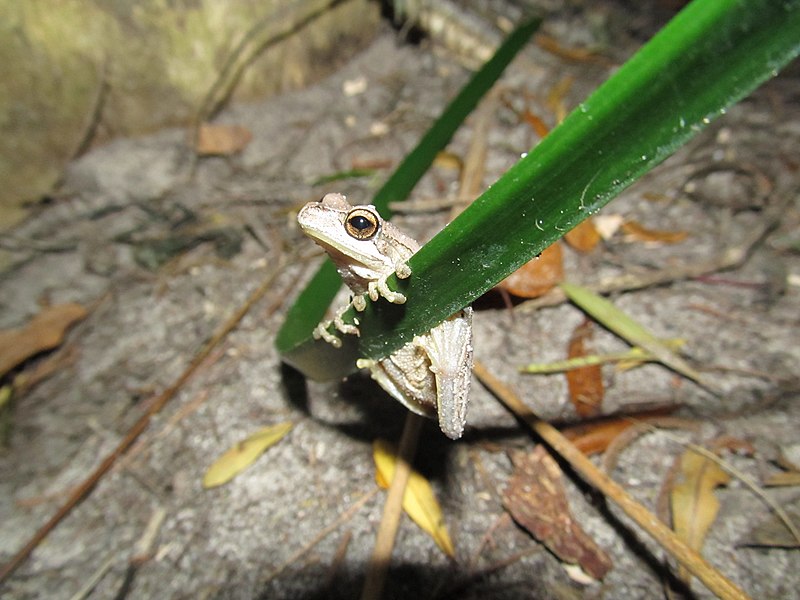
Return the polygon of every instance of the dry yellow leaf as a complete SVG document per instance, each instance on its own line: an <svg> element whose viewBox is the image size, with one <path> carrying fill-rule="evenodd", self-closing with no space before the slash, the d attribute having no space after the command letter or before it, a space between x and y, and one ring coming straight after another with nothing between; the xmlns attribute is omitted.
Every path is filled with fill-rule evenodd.
<svg viewBox="0 0 800 600"><path fill-rule="evenodd" d="M262 453L279 441L290 431L293 426L291 422L285 422L264 428L249 436L228 450L214 462L204 475L203 486L209 488L218 486L227 482L251 465Z"/></svg>
<svg viewBox="0 0 800 600"><path fill-rule="evenodd" d="M449 557L455 557L455 550L446 528L441 508L430 484L425 478L416 471L412 470L403 498L403 509L416 524L433 538L438 547ZM376 440L373 445L373 454L376 467L376 481L382 488L387 488L393 477L396 463L396 451L388 443L382 440Z"/></svg>
<svg viewBox="0 0 800 600"><path fill-rule="evenodd" d="M671 493L671 504L673 527L677 535L693 549L700 551L705 537L717 515L720 504L713 491L716 487L727 484L731 477L714 461L691 450L687 450L681 458L680 472Z"/></svg>

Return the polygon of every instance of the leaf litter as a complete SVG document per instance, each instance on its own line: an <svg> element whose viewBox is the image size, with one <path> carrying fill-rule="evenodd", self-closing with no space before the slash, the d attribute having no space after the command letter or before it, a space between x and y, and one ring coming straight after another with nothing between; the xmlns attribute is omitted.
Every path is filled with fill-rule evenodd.
<svg viewBox="0 0 800 600"><path fill-rule="evenodd" d="M613 566L610 558L574 519L571 513L559 466L542 445L538 445L531 453L514 452L511 456L515 469L503 494L503 504L514 520L564 562L578 565L594 579L602 579Z"/></svg>
<svg viewBox="0 0 800 600"><path fill-rule="evenodd" d="M449 557L455 557L455 549L445 524L442 510L429 481L416 471L412 469L403 497L403 509L418 526L431 536L439 548ZM373 444L373 455L376 467L376 481L381 488L388 488L394 474L397 457L395 449L388 442L378 439Z"/></svg>

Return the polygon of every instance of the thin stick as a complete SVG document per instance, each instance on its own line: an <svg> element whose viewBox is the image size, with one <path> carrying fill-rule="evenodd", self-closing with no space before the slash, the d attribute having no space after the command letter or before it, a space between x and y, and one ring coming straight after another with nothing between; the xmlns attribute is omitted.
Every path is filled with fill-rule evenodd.
<svg viewBox="0 0 800 600"><path fill-rule="evenodd" d="M295 562L301 557L344 523L353 517L358 510L368 501L377 494L379 488L375 487L369 492L365 494L332 523L326 527L316 536L309 542L289 557L279 566L271 572L262 580L262 584L268 583L279 575L289 566Z"/></svg>
<svg viewBox="0 0 800 600"><path fill-rule="evenodd" d="M474 372L481 382L502 402L505 407L526 424L564 459L588 482L616 504L643 529L649 534L682 565L705 584L719 598L743 600L749 598L745 593L713 567L697 552L685 545L670 529L643 506L630 497L625 490L604 473L595 467L593 463L555 428L537 417L508 386L497 379L481 364L476 362L474 366Z"/></svg>
<svg viewBox="0 0 800 600"><path fill-rule="evenodd" d="M238 324L256 302L261 299L270 288L275 278L282 269L285 261L281 261L247 300L218 330L200 350L177 380L152 401L149 408L130 429L114 450L104 458L100 464L70 495L56 512L0 570L0 583L6 580L28 557L39 544L81 501L85 499L102 478L147 428L152 417L159 412L177 393L214 349Z"/></svg>
<svg viewBox="0 0 800 600"><path fill-rule="evenodd" d="M423 418L413 413L408 412L401 439L393 477L389 489L383 513L362 591L361 600L380 600L391 557L392 550L402 514L402 506L405 489L411 472L411 465L416 449Z"/></svg>
<svg viewBox="0 0 800 600"><path fill-rule="evenodd" d="M775 226L780 223L788 203L794 201L794 197L787 197L787 201L782 203L764 217L761 224L753 229L740 244L725 248L715 256L707 260L695 261L642 274L631 273L608 278L584 286L589 290L599 294L607 294L613 292L631 291L699 277L735 268L743 264L751 254L754 249ZM566 295L560 287L556 287L542 296L522 303L515 310L525 312L532 312L547 306L557 306L567 301Z"/></svg>

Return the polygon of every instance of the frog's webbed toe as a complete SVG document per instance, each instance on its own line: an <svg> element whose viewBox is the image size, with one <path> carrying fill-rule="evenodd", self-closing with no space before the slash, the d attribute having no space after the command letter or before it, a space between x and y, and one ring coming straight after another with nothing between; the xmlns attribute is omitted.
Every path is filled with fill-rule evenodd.
<svg viewBox="0 0 800 600"><path fill-rule="evenodd" d="M343 319L344 314L352 305L359 311L358 304L365 305L365 300L361 297L357 297L362 301L359 304L354 297L353 302L343 307L336 312L333 319L320 322L313 331L313 335L314 339L322 339L336 348L340 348L343 344L337 335L328 331L329 328L332 324L336 330L346 335L353 335L360 336L360 332L357 318L354 324L346 323ZM363 305L360 310L364 310Z"/></svg>
<svg viewBox="0 0 800 600"><path fill-rule="evenodd" d="M386 283L388 276L383 276L377 280L368 282L368 294L372 301L377 301L380 296L391 302L397 304L402 304L406 302L406 296L402 293L391 290Z"/></svg>

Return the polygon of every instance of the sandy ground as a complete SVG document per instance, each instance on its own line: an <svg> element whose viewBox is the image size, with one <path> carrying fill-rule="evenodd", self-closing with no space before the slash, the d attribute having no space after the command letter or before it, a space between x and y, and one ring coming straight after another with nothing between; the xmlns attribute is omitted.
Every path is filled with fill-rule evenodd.
<svg viewBox="0 0 800 600"><path fill-rule="evenodd" d="M388 27L366 51L331 77L304 91L225 111L219 120L248 127L254 140L239 157L201 159L192 177L185 131L172 130L95 149L71 165L61 194L4 240L7 262L0 289L0 327L17 326L37 312L39 303L81 302L92 311L69 335L61 368L16 403L9 447L0 456L0 560L9 559L147 408L147 400L173 383L212 333L289 254L306 257L281 267L269 291L158 416L130 452L1 589L7 598L69 598L103 567L107 567L89 598L175 598L350 598L358 594L386 494L375 491L371 444L376 437L397 441L405 412L364 375L340 382L308 382L282 366L272 342L290 301L319 260L312 243L300 234L293 219L300 205L333 190L364 201L385 175L314 185L317 178L361 165L393 166L412 146L468 74L451 55L402 45ZM612 476L653 510L663 481L686 441L702 443L725 434L751 442L754 452L724 457L756 482L775 470L775 457L798 453L798 324L800 320L797 147L800 140L800 75L795 67L745 101L603 210L655 229L687 231L687 241L671 245L628 242L619 234L587 256L566 249L567 278L586 285L623 274L664 273L663 284L614 294L614 302L660 336L686 339L685 354L725 392L718 399L656 364L621 373L607 366L605 412L629 412L653 406L680 406L679 416L699 424L699 429L644 434L622 451ZM565 481L573 514L614 563L603 582L578 582L550 552L512 524L500 498L511 473L509 449L531 449L534 442L481 386L474 382L469 426L463 439L453 444L427 423L418 450L418 467L435 486L457 552L451 561L407 518L400 525L385 597L648 598L661 596L664 552L576 479ZM563 376L533 377L516 372L522 364L562 359L571 332L585 317L567 303L536 310L523 303L510 312L492 297L478 304L475 319L475 355L549 420L576 421ZM797 598L800 570L797 551L740 546L752 527L769 516L767 507L740 480L718 490L721 510L703 549L707 559L756 598ZM543 103L547 92L567 75L576 78L565 100L572 107L609 74L611 65L566 62L531 45L503 78L504 98L553 120ZM200 485L204 472L220 454L260 426L293 421L290 435L229 484L209 491ZM485 184L489 184L538 140L535 133L506 105L500 104L489 132ZM697 279L681 277L687 267L745 246L749 252L739 267ZM416 199L444 198L455 193L456 171L440 165L414 190ZM446 211L402 215L396 223L424 242L446 222ZM150 519L163 514L150 559L131 571L130 558ZM549 23L552 34L572 29L590 37L590 14L584 11ZM612 333L596 330L596 351L615 351L625 347ZM636 47L632 34L608 51L617 64ZM770 489L773 499L797 507L797 487ZM455 138L450 150L463 157L470 139L471 124ZM166 239L182 249L154 271ZM611 11L607 27L618 32L635 23ZM292 557L344 514L342 522L300 556ZM344 84L363 78L362 92L347 96ZM696 596L710 595L695 581Z"/></svg>

